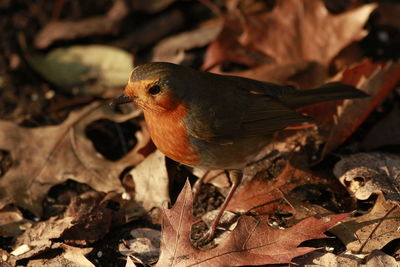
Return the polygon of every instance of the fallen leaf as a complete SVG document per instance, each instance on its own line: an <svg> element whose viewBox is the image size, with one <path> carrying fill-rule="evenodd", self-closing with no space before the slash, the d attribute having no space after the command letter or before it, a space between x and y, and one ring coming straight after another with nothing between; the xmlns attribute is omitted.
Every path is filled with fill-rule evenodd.
<svg viewBox="0 0 400 267"><path fill-rule="evenodd" d="M93 191L88 191L76 197L72 200L64 214L64 217L74 217L73 225L64 231L61 237L66 244L78 246L87 246L103 238L111 229L119 226L125 223L125 218L124 201L121 199L119 194L112 193L106 194Z"/></svg>
<svg viewBox="0 0 400 267"><path fill-rule="evenodd" d="M156 263L158 258L160 254L160 236L161 234L159 230L152 229L148 228L136 228L131 231L130 234L131 239L124 239L119 245L118 249L121 254L132 260L132 257L135 262L142 264L150 265Z"/></svg>
<svg viewBox="0 0 400 267"><path fill-rule="evenodd" d="M353 195L358 199L365 200L375 193L383 193L387 200L400 202L400 157L394 154L374 153L359 153L343 157L335 166L333 170L335 175L348 190Z"/></svg>
<svg viewBox="0 0 400 267"><path fill-rule="evenodd" d="M61 243L52 246L52 249L63 249L61 254L49 259L47 258L34 259L30 260L27 266L32 267L39 267L46 266L50 267L55 266L82 267L95 267L95 265L88 260L85 256L86 255L91 252L92 248L81 248L69 246Z"/></svg>
<svg viewBox="0 0 400 267"><path fill-rule="evenodd" d="M168 37L160 41L153 49L153 56L152 61L169 62L177 64L181 64L184 60L186 51L197 48L203 47L210 43L217 35L221 31L222 27L220 20L213 20L202 24L199 28L186 32L180 33L176 35Z"/></svg>
<svg viewBox="0 0 400 267"><path fill-rule="evenodd" d="M364 254L354 254L349 251L344 252L337 255L327 252L315 251L304 256L301 256L293 261L300 266L308 267L317 266L323 266L346 267L350 266L367 267L398 267L399 265L393 257L379 250L375 250L367 256Z"/></svg>
<svg viewBox="0 0 400 267"><path fill-rule="evenodd" d="M127 260L125 267L136 267L136 265L128 255Z"/></svg>
<svg viewBox="0 0 400 267"><path fill-rule="evenodd" d="M109 119L113 121L120 122L136 117L141 113L138 109L126 114L114 113L106 104L94 103L78 111L71 112L67 119L61 125L32 128L24 128L7 121L0 121L0 148L10 152L14 164L0 180L0 207L13 203L31 211L38 216L42 213L42 202L50 187L70 179L87 184L95 190L105 192L113 191L120 192L124 191L118 178L121 172L129 166L134 166L143 160L145 156L139 153L140 149L146 146L149 141L149 136L139 132L136 136L138 140L137 146L122 158L117 161L110 161L103 158L95 149L92 142L86 137L85 129L88 124L98 119Z"/></svg>
<svg viewBox="0 0 400 267"><path fill-rule="evenodd" d="M334 118L334 122L333 126L328 126L329 130L329 136L323 152L324 155L332 151L345 141L361 124L375 108L387 98L393 89L400 80L400 62L394 63L390 62L384 63L375 63L368 59L346 70L338 75L334 80L347 84L352 85L360 89L371 96L367 98L350 100L345 100L339 105L333 102L324 104L324 114L318 113L318 105L308 107L303 110L326 126L330 124L328 119L331 117L327 114L332 114ZM320 114L324 116L318 116Z"/></svg>
<svg viewBox="0 0 400 267"><path fill-rule="evenodd" d="M217 248L209 250L201 250L194 248L190 240L190 236L192 221L192 194L188 181L171 210L164 210L164 215L162 227L161 248L161 254L157 266L224 266L257 265L289 262L292 258L309 252L314 250L313 248L297 247L301 242L310 239L321 238L325 237L322 233L347 216L347 214L343 214L326 217L321 219L311 218L306 219L292 227L284 230L275 229L269 226L265 215L256 217L244 216L240 218L237 226L227 238L224 242L220 244Z"/></svg>
<svg viewBox="0 0 400 267"><path fill-rule="evenodd" d="M117 0L107 13L102 16L96 16L83 19L79 21L59 21L51 22L44 27L37 35L34 41L35 46L41 49L46 48L56 41L65 40L70 40L84 37L92 35L107 34L115 33L121 20L128 15L129 9L124 1Z"/></svg>
<svg viewBox="0 0 400 267"><path fill-rule="evenodd" d="M157 150L151 154L138 165L129 172L135 185L135 201L139 203L143 208L145 213L156 207L161 207L170 202L169 191L169 177L166 162L166 156Z"/></svg>
<svg viewBox="0 0 400 267"><path fill-rule="evenodd" d="M0 248L0 264L5 267L11 267L16 266L16 257L5 250Z"/></svg>
<svg viewBox="0 0 400 267"><path fill-rule="evenodd" d="M263 214L272 214L278 209L280 210L289 208L288 212L294 213L298 219L304 219L312 214L303 217L296 213L305 207L310 208L305 202L307 200L302 198L303 202L299 202L299 194L296 195L296 190L300 190L302 193L306 193L306 186L319 186L327 188L333 192L338 191L342 188L339 183L332 182L332 179L318 175L309 169L306 156L294 154L291 158L287 160L283 169L277 177L269 177L270 168L257 172L250 182L241 188L230 202L227 209L232 211L253 212L257 212ZM315 212L313 215L321 214Z"/></svg>
<svg viewBox="0 0 400 267"><path fill-rule="evenodd" d="M134 10L140 11L148 13L154 13L159 12L163 10L176 1L177 0L137 0L132 3L133 5Z"/></svg>
<svg viewBox="0 0 400 267"><path fill-rule="evenodd" d="M31 228L26 230L25 232L16 238L14 251L21 250L22 246L27 248L21 253L16 254L18 258L18 260L32 257L44 252L52 249L51 246L54 245L52 241L53 239L57 239L61 237L65 230L73 226L74 217L67 217L60 219L52 216L49 220L45 221L39 222Z"/></svg>
<svg viewBox="0 0 400 267"><path fill-rule="evenodd" d="M375 250L382 248L391 241L400 237L400 233L398 230L400 223L400 209L398 204L387 202L383 195L379 194L375 204L371 211L364 215L357 217L349 217L343 220L341 224L336 226L330 230L336 236L346 245L347 249L359 253L369 253Z"/></svg>
<svg viewBox="0 0 400 267"><path fill-rule="evenodd" d="M367 150L371 150L386 146L400 146L400 106L397 104L389 114L388 114L378 122L372 126L372 129L368 133L364 139L362 143L363 148Z"/></svg>
<svg viewBox="0 0 400 267"><path fill-rule="evenodd" d="M379 250L373 250L366 260L366 264L364 264L368 267L397 267L400 265L398 261L394 258L387 254Z"/></svg>
<svg viewBox="0 0 400 267"><path fill-rule="evenodd" d="M185 23L185 16L183 11L179 9L176 8L160 13L160 15L143 24L138 27L133 27L132 31L125 37L121 40L118 40L112 43L116 46L123 48L127 50L138 49L148 47L153 45L157 43L157 41L179 30Z"/></svg>
<svg viewBox="0 0 400 267"><path fill-rule="evenodd" d="M121 86L125 85L133 64L133 57L129 53L114 47L102 45L89 45L85 46L74 46L54 49L44 56L36 54L37 55L27 56L28 61L35 70L48 80L62 87L69 87L81 85L90 84L86 89L86 94L97 95L103 92L105 88Z"/></svg>
<svg viewBox="0 0 400 267"><path fill-rule="evenodd" d="M268 57L277 65L292 63L302 60L315 61L327 66L332 58L343 48L353 41L359 39L365 35L363 27L369 15L377 5L373 4L365 5L338 15L330 14L321 0L298 1L294 0L277 1L272 11L253 13L247 14L245 9L230 16L225 26L238 30L231 30L229 37L238 43L243 49L254 50ZM216 38L216 42L221 43L210 46L205 56L203 68L216 65L226 61L232 61L233 55L224 58L224 54L232 53L224 40ZM234 49L239 59L243 53L238 49Z"/></svg>
<svg viewBox="0 0 400 267"><path fill-rule="evenodd" d="M357 255L349 254L345 252L338 255L328 252L315 251L300 257L294 259L293 262L298 265L303 267L322 266L342 267L357 266L361 267L362 266L366 266L361 264L363 257L357 257Z"/></svg>
<svg viewBox="0 0 400 267"><path fill-rule="evenodd" d="M4 207L0 212L0 236L5 237L13 237L17 236L22 233L24 228L29 227L30 223L31 224L28 220L24 219L22 213L15 207Z"/></svg>

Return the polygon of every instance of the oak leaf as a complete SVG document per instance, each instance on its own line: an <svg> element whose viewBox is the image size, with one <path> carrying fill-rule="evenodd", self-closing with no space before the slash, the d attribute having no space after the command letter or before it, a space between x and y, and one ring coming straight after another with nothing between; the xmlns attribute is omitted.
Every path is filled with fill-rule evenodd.
<svg viewBox="0 0 400 267"><path fill-rule="evenodd" d="M365 34L363 27L369 16L375 7L374 4L365 5L347 12L338 15L330 14L321 0L281 0L277 2L272 11L263 11L253 12L245 10L238 11L234 9L227 17L224 30L220 33L221 38L217 38L209 47L205 56L203 70L227 61L245 64L259 64L261 60L254 60L256 53L264 55L265 61L269 60L269 64L281 65L298 62L303 60L318 62L323 65L327 65L338 52L353 41L362 38Z"/></svg>
<svg viewBox="0 0 400 267"><path fill-rule="evenodd" d="M323 233L325 231L347 216L347 214L340 214L322 218L323 219L309 218L304 220L290 228L283 230L275 229L269 226L267 216L261 216L256 217L246 216L241 216L236 227L222 243L216 248L209 250L201 250L194 247L190 241L190 237L192 221L192 192L189 183L187 182L172 209L164 210L161 243L161 254L157 266L227 266L258 265L290 262L292 258L305 254L314 250L314 248L302 247L298 247L299 244L306 240L326 237Z"/></svg>
<svg viewBox="0 0 400 267"><path fill-rule="evenodd" d="M330 230L333 233L345 244L348 250L354 251L360 253L362 252L367 253L377 249L381 249L392 240L400 238L400 234L398 230L400 218L400 208L398 204L386 201L383 195L379 194L375 204L371 211L363 216L355 217L349 217L343 220L341 224L336 226Z"/></svg>
<svg viewBox="0 0 400 267"><path fill-rule="evenodd" d="M148 135L137 132L138 146L118 161L109 161L97 152L92 143L86 136L85 131L86 126L92 122L101 119L109 119L117 122L121 122L136 117L140 114L139 110L126 114L114 113L107 104L93 103L78 111L71 112L68 118L61 125L32 128L24 128L8 121L0 121L0 149L9 151L13 161L13 165L0 180L0 207L13 203L31 211L39 217L42 211L42 202L47 192L53 185L61 183L69 179L88 184L95 190L106 192L112 191L124 192L118 176L126 167L138 164L145 157L137 151L150 141Z"/></svg>

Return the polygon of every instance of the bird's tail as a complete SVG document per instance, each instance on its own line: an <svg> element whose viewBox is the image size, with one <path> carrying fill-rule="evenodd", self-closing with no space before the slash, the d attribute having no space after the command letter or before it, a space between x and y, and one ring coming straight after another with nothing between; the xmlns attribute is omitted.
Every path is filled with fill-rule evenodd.
<svg viewBox="0 0 400 267"><path fill-rule="evenodd" d="M328 83L318 88L308 90L296 91L290 94L285 95L281 100L287 105L291 108L296 109L305 106L322 102L338 100L347 99L359 98L363 98L369 96L369 95L362 91L352 86L347 85L337 82L331 82L333 83Z"/></svg>

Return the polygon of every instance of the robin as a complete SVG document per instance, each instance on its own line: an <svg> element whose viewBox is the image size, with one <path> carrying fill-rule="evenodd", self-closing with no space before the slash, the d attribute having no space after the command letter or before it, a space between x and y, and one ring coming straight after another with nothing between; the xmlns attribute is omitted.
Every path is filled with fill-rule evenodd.
<svg viewBox="0 0 400 267"><path fill-rule="evenodd" d="M319 88L302 91L297 90L290 86L285 86L234 76L220 75L199 71L186 67L174 64L162 62L154 62L135 67L131 74L123 95L113 100L112 105L134 102L143 108L145 120L147 124L151 138L159 150L172 159L186 165L206 169L224 169L228 171L232 186L220 210L219 214L204 237L204 241L211 240L215 233L218 224L224 210L241 181L243 168L251 162L264 146L271 142L273 134L277 131L306 122L310 122L311 118L297 112L297 108L321 102L351 98L366 97L365 93L353 87L339 83L329 83Z"/></svg>

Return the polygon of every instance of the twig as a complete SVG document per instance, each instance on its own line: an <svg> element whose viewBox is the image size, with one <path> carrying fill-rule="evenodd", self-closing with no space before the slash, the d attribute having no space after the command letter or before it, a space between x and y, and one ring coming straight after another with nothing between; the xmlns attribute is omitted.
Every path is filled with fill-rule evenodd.
<svg viewBox="0 0 400 267"><path fill-rule="evenodd" d="M385 215L386 216L382 217L380 221L376 226L371 232L367 239L365 241L360 248L358 252L359 253L361 253L364 248L368 242L372 237L372 236L376 231L382 223L389 215L391 213L397 208L397 205L396 205L390 209Z"/></svg>

